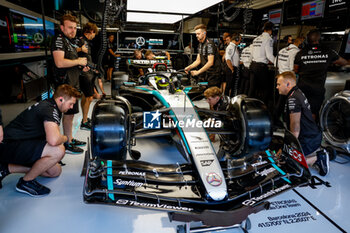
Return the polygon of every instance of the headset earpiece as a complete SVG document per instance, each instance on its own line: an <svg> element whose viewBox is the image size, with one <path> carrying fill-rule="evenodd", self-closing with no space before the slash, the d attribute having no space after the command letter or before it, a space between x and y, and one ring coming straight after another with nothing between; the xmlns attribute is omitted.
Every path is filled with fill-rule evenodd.
<svg viewBox="0 0 350 233"><path fill-rule="evenodd" d="M240 34L236 34L238 35L235 35L234 40L237 42L239 42L241 38Z"/></svg>

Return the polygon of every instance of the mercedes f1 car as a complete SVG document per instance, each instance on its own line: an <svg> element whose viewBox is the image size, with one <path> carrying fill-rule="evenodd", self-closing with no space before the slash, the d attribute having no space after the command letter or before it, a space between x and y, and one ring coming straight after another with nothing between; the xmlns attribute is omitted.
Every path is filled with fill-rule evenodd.
<svg viewBox="0 0 350 233"><path fill-rule="evenodd" d="M92 116L91 147L86 158L86 174L83 193L85 202L144 208L168 211L170 219L184 222L201 221L206 225L215 226L227 226L241 223L249 214L258 212L269 207L268 199L292 188L308 183L311 176L298 140L287 130L284 137L277 137L272 134L270 120L265 106L261 101L243 96L236 96L229 102L225 111L214 111L194 106L193 100L200 99L205 87L192 81L180 72L171 72L167 70L150 73L139 79L137 83L125 82L114 85L117 89L112 99L96 102ZM159 164L142 161L141 153L132 149L138 138L147 138L151 140L155 137L167 137L173 141L187 162L171 164ZM220 135L220 152L216 153L207 133ZM125 159L128 152L132 160Z"/></svg>

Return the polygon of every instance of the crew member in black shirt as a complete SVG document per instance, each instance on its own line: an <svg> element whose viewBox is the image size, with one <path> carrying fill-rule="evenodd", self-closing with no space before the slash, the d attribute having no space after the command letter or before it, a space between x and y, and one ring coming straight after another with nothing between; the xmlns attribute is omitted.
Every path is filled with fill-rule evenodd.
<svg viewBox="0 0 350 233"><path fill-rule="evenodd" d="M228 106L230 102L230 97L228 96L222 95L222 91L217 87L211 87L204 91L204 95L209 105L211 110L220 111L226 111Z"/></svg>
<svg viewBox="0 0 350 233"><path fill-rule="evenodd" d="M108 66L107 73L107 81L111 81L113 71L115 63L116 56L117 57L121 55L115 53L114 51L116 50L114 43L114 36L115 35L111 34L108 36L107 53Z"/></svg>
<svg viewBox="0 0 350 233"><path fill-rule="evenodd" d="M220 58L218 51L213 41L209 40L207 37L207 30L205 24L200 24L195 27L196 36L199 42L197 59L190 65L185 68L186 72L200 65L203 65L199 70L191 71L191 76L197 76L205 72L205 81L207 81L209 87L214 86L220 87L221 83L220 72L221 71Z"/></svg>
<svg viewBox="0 0 350 233"><path fill-rule="evenodd" d="M80 89L79 80L79 76L81 72L79 66L84 67L82 71L85 72L89 71L89 67L87 67L87 57L79 57L76 49L78 48L73 40L76 35L77 25L77 21L76 17L68 14L62 17L60 26L61 32L53 39L52 46L52 54L54 61L54 68L55 82L56 86L66 83L79 90ZM64 134L69 138L69 143L66 149L68 153L83 153L82 149L76 146L81 146L87 143L72 138L72 130L74 115L79 112L79 107L77 102L73 108L63 115L63 126ZM81 49L88 50L84 45Z"/></svg>
<svg viewBox="0 0 350 233"><path fill-rule="evenodd" d="M325 97L325 83L327 75L327 70L330 64L346 65L350 63L341 57L333 50L319 44L320 36L321 36L320 31L314 29L309 32L307 36L307 40L308 44L296 55L294 62L294 69L295 73L299 75L298 86L304 93L309 101L314 119L318 120L319 113L320 109Z"/></svg>
<svg viewBox="0 0 350 233"><path fill-rule="evenodd" d="M209 88L204 91L204 95L209 105L210 109L210 110L221 111L226 111L228 108L231 98L228 96L223 95L221 89L215 86ZM209 134L209 137L212 142L215 142L215 134ZM220 158L222 157L224 152L223 150L219 150L218 155ZM225 139L225 136L219 135L220 139ZM221 140L221 145L223 145L223 141Z"/></svg>
<svg viewBox="0 0 350 233"><path fill-rule="evenodd" d="M95 37L98 32L98 28L97 28L96 24L88 22L88 23L84 25L83 30L83 35L77 41L78 48L82 50L78 53L80 57L86 57L90 70L86 72L82 72L80 76L80 87L83 94L81 102L82 114L82 120L80 125L80 129L84 129L89 130L91 129L91 123L88 119L88 114L90 105L93 99L95 84L96 75L96 71L92 69L95 65L92 61L91 52L92 48L91 47L91 42ZM87 48L87 52L83 47Z"/></svg>
<svg viewBox="0 0 350 233"><path fill-rule="evenodd" d="M65 148L63 144L68 141L67 136L60 134L60 124L62 113L66 113L70 108L71 110L81 94L74 88L67 84L63 84L57 88L52 98L44 100L29 107L19 115L4 128L4 138L3 143L0 143L0 183L5 176L11 173L25 173L24 177L20 178L16 186L17 191L28 194L32 196L42 196L50 193L50 189L38 183L35 179L37 176L56 177L61 174L61 168L58 163L63 157L65 153Z"/></svg>
<svg viewBox="0 0 350 233"><path fill-rule="evenodd" d="M287 127L299 141L303 150L305 156L309 165L315 164L319 169L320 174L324 176L329 172L329 161L328 154L321 150L317 151L321 145L322 133L313 119L308 101L304 94L296 85L296 77L293 71L287 71L277 75L277 87L279 94L287 96L287 99L285 107L285 120ZM316 159L315 152L317 155L317 161Z"/></svg>

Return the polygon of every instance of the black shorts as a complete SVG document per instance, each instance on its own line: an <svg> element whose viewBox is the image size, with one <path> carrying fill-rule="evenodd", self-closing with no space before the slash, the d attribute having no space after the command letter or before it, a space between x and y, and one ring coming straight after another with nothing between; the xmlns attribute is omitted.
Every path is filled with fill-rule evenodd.
<svg viewBox="0 0 350 233"><path fill-rule="evenodd" d="M114 68L115 62L115 57L114 57L111 55L109 55L108 58L108 68Z"/></svg>
<svg viewBox="0 0 350 233"><path fill-rule="evenodd" d="M311 111L311 112L317 116L319 115L319 112L325 98L325 92L323 87L309 86L311 85L304 84L300 84L299 82L298 86L302 91L306 97L310 105Z"/></svg>
<svg viewBox="0 0 350 233"><path fill-rule="evenodd" d="M70 109L65 113L63 114L68 115L73 115L79 113L79 99L76 99L76 103L74 104L72 109Z"/></svg>
<svg viewBox="0 0 350 233"><path fill-rule="evenodd" d="M21 140L11 141L0 143L0 162L10 164L16 164L31 167L35 162L41 158L43 150L47 142L44 140L34 139L36 140Z"/></svg>
<svg viewBox="0 0 350 233"><path fill-rule="evenodd" d="M302 147L304 155L309 155L315 151L321 146L322 138L322 134L320 133L313 137L309 137L304 139L299 139L301 147Z"/></svg>
<svg viewBox="0 0 350 233"><path fill-rule="evenodd" d="M208 87L211 87L216 86L220 88L221 84L221 82L222 78L219 75L211 73L207 73L206 76L206 80L208 83Z"/></svg>
<svg viewBox="0 0 350 233"><path fill-rule="evenodd" d="M234 75L231 70L227 65L225 68L225 77L224 82L229 83L230 81L231 83L234 77ZM235 67L234 70L236 69Z"/></svg>
<svg viewBox="0 0 350 233"><path fill-rule="evenodd" d="M311 111L312 113L318 116L320 110L322 105L325 98L324 94L309 94L309 97L307 97L308 101L310 105ZM306 93L305 96L307 96Z"/></svg>
<svg viewBox="0 0 350 233"><path fill-rule="evenodd" d="M89 97L93 96L94 92L94 80L95 82L94 74L90 73L85 74L80 76L80 88L85 97Z"/></svg>

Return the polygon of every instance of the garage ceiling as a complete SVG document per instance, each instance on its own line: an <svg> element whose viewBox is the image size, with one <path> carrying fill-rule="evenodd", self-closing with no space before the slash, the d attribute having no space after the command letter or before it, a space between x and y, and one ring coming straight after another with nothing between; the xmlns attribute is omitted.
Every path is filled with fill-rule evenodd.
<svg viewBox="0 0 350 233"><path fill-rule="evenodd" d="M147 0L127 0L127 22L155 23L172 24L180 20L203 10L224 1L220 0L201 0L197 1L191 0Z"/></svg>
<svg viewBox="0 0 350 233"><path fill-rule="evenodd" d="M242 3L239 3L235 6L238 8L246 8L247 6L247 1L249 4L249 8L256 9L260 9L271 6L278 4L283 2L283 0L248 0L246 1L239 1ZM237 2L237 0L231 0L228 2L233 3ZM285 0L286 3L289 0Z"/></svg>

